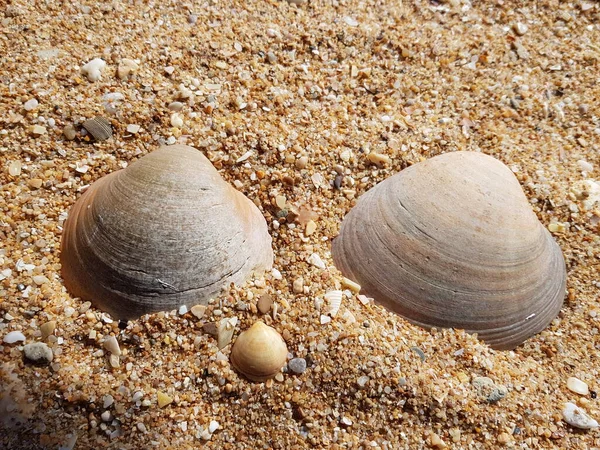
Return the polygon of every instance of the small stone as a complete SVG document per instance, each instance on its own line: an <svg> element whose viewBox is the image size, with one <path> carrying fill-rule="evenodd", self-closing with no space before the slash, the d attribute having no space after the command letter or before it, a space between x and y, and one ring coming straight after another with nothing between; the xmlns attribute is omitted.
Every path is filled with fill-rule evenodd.
<svg viewBox="0 0 600 450"><path fill-rule="evenodd" d="M300 374L304 373L307 367L307 363L305 359L303 358L292 358L288 363L288 367L292 372L296 374Z"/></svg>
<svg viewBox="0 0 600 450"><path fill-rule="evenodd" d="M325 263L320 256L316 253L312 253L307 260L308 263L322 270L326 270L326 265Z"/></svg>
<svg viewBox="0 0 600 450"><path fill-rule="evenodd" d="M202 319L204 315L206 310L206 306L204 305L195 305L191 307L190 312L198 319Z"/></svg>
<svg viewBox="0 0 600 450"><path fill-rule="evenodd" d="M8 172L10 176L19 176L21 173L22 168L22 164L21 161L13 161L9 163L8 168Z"/></svg>
<svg viewBox="0 0 600 450"><path fill-rule="evenodd" d="M588 385L584 382L575 377L569 377L567 381L567 388L571 391L578 394L585 396L589 394L589 390Z"/></svg>
<svg viewBox="0 0 600 450"><path fill-rule="evenodd" d="M113 399L112 395L108 394L103 397L103 408L107 408L111 406L114 402L114 397Z"/></svg>
<svg viewBox="0 0 600 450"><path fill-rule="evenodd" d="M209 426L208 430L211 434L215 432L219 427L220 426L218 422L214 420L211 420L209 424Z"/></svg>
<svg viewBox="0 0 600 450"><path fill-rule="evenodd" d="M238 321L238 317L233 317L231 318L221 319L218 324L217 345L220 350L226 347L231 341Z"/></svg>
<svg viewBox="0 0 600 450"><path fill-rule="evenodd" d="M120 364L120 359L118 355L112 354L109 357L109 362L111 367L116 368L118 368Z"/></svg>
<svg viewBox="0 0 600 450"><path fill-rule="evenodd" d="M41 339L44 340L50 336L51 335L52 335L56 327L56 321L48 321L40 326L41 335Z"/></svg>
<svg viewBox="0 0 600 450"><path fill-rule="evenodd" d="M348 427L352 425L353 423L350 419L344 416L343 416L340 421L340 424L343 426Z"/></svg>
<svg viewBox="0 0 600 450"><path fill-rule="evenodd" d="M331 322L331 317L327 315L321 315L320 318L320 324L323 325L324 325Z"/></svg>
<svg viewBox="0 0 600 450"><path fill-rule="evenodd" d="M46 276L42 275L34 275L32 278L34 283L39 286L50 282L50 281Z"/></svg>
<svg viewBox="0 0 600 450"><path fill-rule="evenodd" d="M188 308L187 305L181 305L178 310L178 314L180 315L184 315L188 312Z"/></svg>
<svg viewBox="0 0 600 450"><path fill-rule="evenodd" d="M385 165L389 164L391 160L389 156L388 155L372 152L367 155L367 159L372 163L379 167L383 167Z"/></svg>
<svg viewBox="0 0 600 450"><path fill-rule="evenodd" d="M176 128L181 128L184 124L183 118L177 113L173 113L171 116L170 121L171 125Z"/></svg>
<svg viewBox="0 0 600 450"><path fill-rule="evenodd" d="M484 398L488 403L494 403L505 397L507 395L508 391L506 387L501 385L496 385L490 378L486 377L477 377L473 379L472 383L475 388L480 396Z"/></svg>
<svg viewBox="0 0 600 450"><path fill-rule="evenodd" d="M297 294L303 293L304 283L304 281L302 277L300 277L293 281L293 292Z"/></svg>
<svg viewBox="0 0 600 450"><path fill-rule="evenodd" d="M43 184L43 180L39 178L31 178L33 179L29 179L27 183L29 187L30 187L33 189L40 189Z"/></svg>
<svg viewBox="0 0 600 450"><path fill-rule="evenodd" d="M63 129L63 134L68 141L74 140L77 134L75 129L73 125L71 124L67 124Z"/></svg>
<svg viewBox="0 0 600 450"><path fill-rule="evenodd" d="M172 102L168 105L168 109L175 112L178 112L182 110L184 106L184 103L177 101L173 101L175 102Z"/></svg>
<svg viewBox="0 0 600 450"><path fill-rule="evenodd" d="M112 418L110 411L104 411L101 415L101 419L105 422L109 422Z"/></svg>
<svg viewBox="0 0 600 450"><path fill-rule="evenodd" d="M312 235L316 230L317 226L316 224L313 220L309 220L306 225L305 230L305 235L308 236Z"/></svg>
<svg viewBox="0 0 600 450"><path fill-rule="evenodd" d="M40 125L33 125L30 129L32 135L37 136L35 137L41 136L47 133L47 131L45 127Z"/></svg>
<svg viewBox="0 0 600 450"><path fill-rule="evenodd" d="M308 166L309 160L310 159L306 156L301 156L303 157L298 158L295 163L296 168L300 170L304 169Z"/></svg>
<svg viewBox="0 0 600 450"><path fill-rule="evenodd" d="M280 209L284 209L286 205L287 200L285 196L281 195L277 195L275 199L276 206Z"/></svg>
<svg viewBox="0 0 600 450"><path fill-rule="evenodd" d="M598 422L587 415L584 410L572 403L568 402L565 406L562 412L564 420L570 425L577 428L584 429L591 429L596 428L599 426Z"/></svg>
<svg viewBox="0 0 600 450"><path fill-rule="evenodd" d="M26 111L30 111L35 110L38 106L38 100L34 98L35 99L31 99L25 102L23 106Z"/></svg>
<svg viewBox="0 0 600 450"><path fill-rule="evenodd" d="M270 311L271 307L273 303L273 299L271 295L267 293L263 294L263 296L262 294L257 303L257 308L261 314L265 314Z"/></svg>
<svg viewBox="0 0 600 450"><path fill-rule="evenodd" d="M371 379L367 376L362 376L357 379L357 383L359 387L364 387L370 380Z"/></svg>
<svg viewBox="0 0 600 450"><path fill-rule="evenodd" d="M227 69L228 65L226 62L222 61L218 61L215 63L215 67L216 67L223 70L226 69Z"/></svg>
<svg viewBox="0 0 600 450"><path fill-rule="evenodd" d="M126 131L133 134L137 134L140 131L141 127L140 125L134 124L129 124L126 129Z"/></svg>
<svg viewBox="0 0 600 450"><path fill-rule="evenodd" d="M53 359L53 352L47 344L40 342L24 345L24 352L25 358L34 363L42 365L51 363Z"/></svg>
<svg viewBox="0 0 600 450"><path fill-rule="evenodd" d="M172 403L174 399L167 394L161 391L158 391L157 395L157 399L159 408L162 408Z"/></svg>
<svg viewBox="0 0 600 450"><path fill-rule="evenodd" d="M119 345L119 344L115 336L109 336L104 342L103 347L112 354L117 356L121 356L121 351Z"/></svg>
<svg viewBox="0 0 600 450"><path fill-rule="evenodd" d="M18 342L24 342L26 338L25 337L20 331L11 331L4 336L3 341L4 343L11 344Z"/></svg>
<svg viewBox="0 0 600 450"><path fill-rule="evenodd" d="M528 28L526 24L519 22L517 22L513 24L513 29L514 31L517 35L522 36L528 31Z"/></svg>
<svg viewBox="0 0 600 450"><path fill-rule="evenodd" d="M582 172L592 172L593 170L593 165L588 162L584 160L578 160L577 163L579 167Z"/></svg>
<svg viewBox="0 0 600 450"><path fill-rule="evenodd" d="M90 61L83 66L81 70L83 74L87 76L88 80L92 83L101 79L103 69L106 67L106 62L100 58L95 58Z"/></svg>
<svg viewBox="0 0 600 450"><path fill-rule="evenodd" d="M445 448L448 446L445 443L438 434L434 433L433 432L430 436L430 445L435 448Z"/></svg>
<svg viewBox="0 0 600 450"><path fill-rule="evenodd" d="M129 78L129 76L136 72L139 67L135 61L130 59L124 58L119 64L117 71L117 77L122 80Z"/></svg>

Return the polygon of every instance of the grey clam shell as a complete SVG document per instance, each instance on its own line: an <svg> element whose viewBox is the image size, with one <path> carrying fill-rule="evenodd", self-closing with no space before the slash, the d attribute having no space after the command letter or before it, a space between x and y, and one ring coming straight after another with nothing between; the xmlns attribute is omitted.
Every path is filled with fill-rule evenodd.
<svg viewBox="0 0 600 450"><path fill-rule="evenodd" d="M511 349L546 327L559 312L565 294L566 270L561 250L545 227L538 221L518 181L507 166L492 157L477 152L454 152L441 155L410 167L382 182L364 194L343 221L339 235L333 242L332 253L335 264L345 276L359 283L363 292L387 308L423 327L460 328L476 334L496 349Z"/></svg>
<svg viewBox="0 0 600 450"><path fill-rule="evenodd" d="M92 184L71 209L63 231L61 246L62 276L68 291L73 295L92 302L117 318L134 318L147 313L178 308L182 305L206 304L208 300L233 283L242 283L252 272L271 268L273 257L266 221L252 202L222 179L217 171L202 153L189 146L175 145L159 148L123 169L106 176Z"/></svg>

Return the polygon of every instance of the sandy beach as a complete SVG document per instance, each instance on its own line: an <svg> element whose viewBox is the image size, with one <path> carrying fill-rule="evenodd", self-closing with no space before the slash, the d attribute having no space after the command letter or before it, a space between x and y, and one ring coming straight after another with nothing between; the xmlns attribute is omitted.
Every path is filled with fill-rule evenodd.
<svg viewBox="0 0 600 450"><path fill-rule="evenodd" d="M600 303L600 235L600 4L596 1L347 0L269 0L85 2L0 2L0 449L305 449L600 449L600 428L581 429L564 418L565 404L572 403L590 423L600 419ZM536 216L561 247L567 267L567 291L561 311L546 329L513 350L498 351L460 330L423 330L350 288L332 262L331 246L343 219L363 193L399 171L440 154L455 151L483 152L504 162L516 176ZM255 203L266 220L275 257L272 269L216 296L202 313L169 310L121 323L89 302L71 296L61 280L60 251L62 229L71 207L92 183L164 145L187 144L202 152L229 183ZM230 342L259 319L277 330L288 345L288 362L279 374L265 382L251 382L230 364L231 343L219 349L210 325L226 319L236 327ZM24 357L24 345L39 342L52 352L43 365ZM110 137L95 140L82 124L92 118L105 117ZM323 296L334 289L345 292L340 310L331 315ZM121 353L116 359L105 343L113 335Z"/></svg>

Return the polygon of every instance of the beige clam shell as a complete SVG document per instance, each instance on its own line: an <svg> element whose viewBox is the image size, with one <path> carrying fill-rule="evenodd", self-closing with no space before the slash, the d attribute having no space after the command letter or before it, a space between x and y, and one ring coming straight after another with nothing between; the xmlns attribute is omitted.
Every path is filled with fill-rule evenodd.
<svg viewBox="0 0 600 450"><path fill-rule="evenodd" d="M266 325L262 321L257 321L253 326L239 335L234 344L231 351L230 360L234 368L249 379L255 381L264 381L275 376L282 368L286 363L288 351L285 342L278 332L273 328Z"/></svg>
<svg viewBox="0 0 600 450"><path fill-rule="evenodd" d="M105 176L90 186L71 209L63 231L61 247L62 276L68 290L72 295L88 300L117 318L135 318L146 313L175 309L182 305L206 304L210 298L232 283L242 283L252 272L271 268L273 256L266 221L253 203L223 180L207 158L194 148L182 145L173 145L155 150L124 169Z"/></svg>
<svg viewBox="0 0 600 450"><path fill-rule="evenodd" d="M559 312L565 293L566 273L564 260L560 249L549 233L538 220L513 173L501 162L489 156L474 152L454 152L441 155L410 167L382 182L364 194L343 221L339 235L333 243L332 253L335 264L345 276L359 283L364 294L374 297L376 301L414 323L427 328L436 327L459 328L476 334L496 349L511 349L546 327Z"/></svg>

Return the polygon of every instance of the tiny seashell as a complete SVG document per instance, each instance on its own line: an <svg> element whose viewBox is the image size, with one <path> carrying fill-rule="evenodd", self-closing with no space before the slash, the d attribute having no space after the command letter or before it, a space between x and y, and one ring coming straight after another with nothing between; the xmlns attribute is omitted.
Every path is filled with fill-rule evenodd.
<svg viewBox="0 0 600 450"><path fill-rule="evenodd" d="M327 292L324 296L328 302L329 306L329 310L328 312L330 316L335 317L339 311L342 301L343 297L343 293L340 289Z"/></svg>
<svg viewBox="0 0 600 450"><path fill-rule="evenodd" d="M285 365L288 351L285 342L278 332L273 328L266 325L262 321L257 321L253 326L239 335L234 344L231 351L230 360L234 368L252 381L264 381L275 376L281 369Z"/></svg>
<svg viewBox="0 0 600 450"><path fill-rule="evenodd" d="M86 120L83 124L83 126L93 138L97 141L103 141L109 139L113 134L112 130L112 126L109 120L100 116L90 119Z"/></svg>
<svg viewBox="0 0 600 450"><path fill-rule="evenodd" d="M578 394L583 395L588 395L589 391L588 385L586 383L575 377L569 377L567 381L567 388L571 391Z"/></svg>

